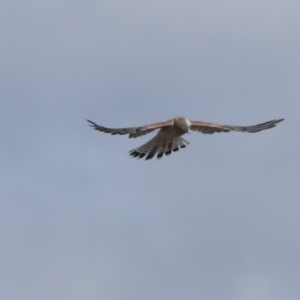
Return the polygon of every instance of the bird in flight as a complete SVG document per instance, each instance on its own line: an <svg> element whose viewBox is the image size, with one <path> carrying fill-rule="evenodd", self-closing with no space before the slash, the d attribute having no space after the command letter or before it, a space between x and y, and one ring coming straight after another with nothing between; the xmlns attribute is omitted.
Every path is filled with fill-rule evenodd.
<svg viewBox="0 0 300 300"><path fill-rule="evenodd" d="M250 126L241 126L223 125L199 121L191 121L184 117L180 116L164 122L155 123L137 127L119 128L108 128L97 124L89 120L86 120L90 123L89 125L98 131L115 135L124 135L129 134L129 138L135 138L149 133L155 130L159 129L156 135L146 143L128 152L132 157L150 159L157 155L157 158L161 158L164 154L168 155L179 150L179 148L184 148L190 143L181 137L188 132L189 134L191 130L200 132L204 134L212 134L216 132L226 132L233 131L254 133L275 127L278 123L284 120L284 119L273 120L259 124Z"/></svg>

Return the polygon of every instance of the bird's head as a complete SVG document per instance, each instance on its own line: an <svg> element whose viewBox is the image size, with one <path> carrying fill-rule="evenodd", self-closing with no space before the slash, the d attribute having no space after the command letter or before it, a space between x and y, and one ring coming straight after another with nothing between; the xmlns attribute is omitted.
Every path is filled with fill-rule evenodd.
<svg viewBox="0 0 300 300"><path fill-rule="evenodd" d="M187 119L183 117L180 116L175 118L174 126L178 132L180 132L182 134L188 133L190 132L191 122Z"/></svg>

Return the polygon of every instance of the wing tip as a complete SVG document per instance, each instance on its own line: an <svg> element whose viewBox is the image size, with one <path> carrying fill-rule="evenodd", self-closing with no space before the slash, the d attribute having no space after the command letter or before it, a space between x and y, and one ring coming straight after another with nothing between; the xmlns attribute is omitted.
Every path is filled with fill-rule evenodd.
<svg viewBox="0 0 300 300"><path fill-rule="evenodd" d="M88 119L87 118L87 122L91 123L89 124L87 124L95 129L97 129L97 127L101 127L99 125Z"/></svg>

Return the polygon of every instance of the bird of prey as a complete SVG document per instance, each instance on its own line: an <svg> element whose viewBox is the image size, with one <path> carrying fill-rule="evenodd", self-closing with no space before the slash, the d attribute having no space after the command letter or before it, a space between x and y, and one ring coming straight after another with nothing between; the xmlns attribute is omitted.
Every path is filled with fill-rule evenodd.
<svg viewBox="0 0 300 300"><path fill-rule="evenodd" d="M146 161L152 158L157 154L157 158L161 158L164 154L168 155L179 150L179 148L184 148L190 143L181 137L183 135L190 132L190 130L197 131L206 134L212 134L216 132L226 132L233 131L253 133L272 128L276 126L276 124L284 120L284 119L273 120L259 124L250 126L241 126L223 125L199 121L191 121L184 117L180 116L164 122L155 123L137 127L119 128L108 128L97 124L89 120L87 120L94 129L98 131L115 135L124 135L129 134L129 138L135 138L149 133L155 130L159 129L156 135L146 143L128 152L132 157L141 158L145 157Z"/></svg>

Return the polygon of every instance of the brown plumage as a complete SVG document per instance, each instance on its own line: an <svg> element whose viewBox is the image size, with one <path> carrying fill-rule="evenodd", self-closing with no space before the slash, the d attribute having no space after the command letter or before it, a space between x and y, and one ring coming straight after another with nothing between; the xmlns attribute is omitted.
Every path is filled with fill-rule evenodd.
<svg viewBox="0 0 300 300"><path fill-rule="evenodd" d="M190 130L197 131L206 134L212 134L216 132L226 132L233 131L253 133L272 128L285 119L274 120L251 126L241 126L223 125L212 123L197 121L191 121L183 117L176 117L176 118L163 122L155 123L137 127L121 128L108 128L97 124L89 120L87 120L94 129L102 132L109 133L113 135L123 135L128 134L130 138L135 138L149 133L157 129L160 129L155 136L146 143L141 146L134 149L129 152L132 157L141 158L146 156L146 160L150 159L157 155L157 158L161 158L164 154L169 156L172 152L176 152L190 143L181 137L183 135L190 132Z"/></svg>

